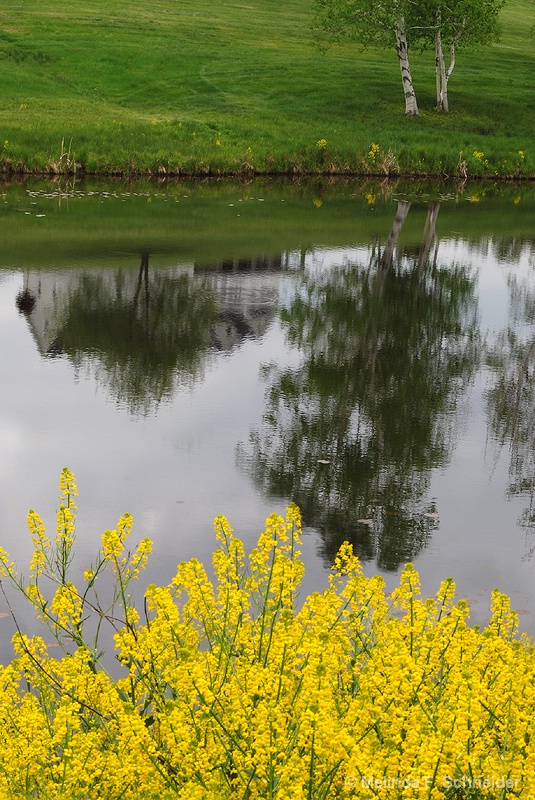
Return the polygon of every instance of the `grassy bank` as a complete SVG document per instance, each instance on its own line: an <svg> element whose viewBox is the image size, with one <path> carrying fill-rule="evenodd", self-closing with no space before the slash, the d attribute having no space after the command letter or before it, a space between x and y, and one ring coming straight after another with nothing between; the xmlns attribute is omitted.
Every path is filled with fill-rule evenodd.
<svg viewBox="0 0 535 800"><path fill-rule="evenodd" d="M310 0L288 0L282 9L265 0L249 5L198 0L183 6L164 0L149 5L121 0L75 4L60 0L5 0L0 21L0 58L3 78L0 117L0 168L7 171L182 174L340 172L489 176L496 177L534 177L535 97L531 81L535 70L535 49L529 33L534 10L529 0L511 0L503 12L503 37L491 50L460 51L450 85L451 113L440 116L434 109L433 53L413 54L413 74L421 111L419 119L406 118L395 51L363 51L345 43L321 55L311 40L313 8Z"/></svg>

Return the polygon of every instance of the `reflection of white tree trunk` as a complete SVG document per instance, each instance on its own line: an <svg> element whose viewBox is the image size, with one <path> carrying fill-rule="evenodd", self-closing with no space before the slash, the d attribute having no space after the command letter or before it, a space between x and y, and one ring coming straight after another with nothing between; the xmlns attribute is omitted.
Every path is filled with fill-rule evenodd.
<svg viewBox="0 0 535 800"><path fill-rule="evenodd" d="M398 201L396 214L383 252L380 258L378 258L378 265L376 279L374 285L374 293L378 296L381 294L386 276L394 260L399 236L408 214L411 206L410 201Z"/></svg>
<svg viewBox="0 0 535 800"><path fill-rule="evenodd" d="M141 262L138 277L138 281L133 301L134 316L137 312L138 304L142 286L144 286L145 293L144 312L145 324L147 333L148 333L149 317L149 300L150 296L149 287L149 253L142 253L141 258Z"/></svg>
<svg viewBox="0 0 535 800"><path fill-rule="evenodd" d="M440 208L440 202L437 201L429 203L420 249L417 268L420 275L428 261L432 246L437 242L436 231L436 223ZM435 251L435 259L436 257L436 249Z"/></svg>
<svg viewBox="0 0 535 800"><path fill-rule="evenodd" d="M145 292L145 297L146 303L148 303L149 297L149 280L148 282L149 256L148 252L141 255L141 262L138 277L138 281L134 297L134 307L136 307L138 302L142 286L144 284Z"/></svg>
<svg viewBox="0 0 535 800"><path fill-rule="evenodd" d="M396 50L399 61L401 73L406 106L405 113L410 116L418 116L419 112L412 80L408 54L408 47L405 29L404 20L401 18L396 27Z"/></svg>
<svg viewBox="0 0 535 800"><path fill-rule="evenodd" d="M402 229L411 207L411 202L400 200L397 205L397 211L384 249L379 259L379 249L377 239L372 250L370 266L378 260L378 283L382 284L383 279L395 259L399 237ZM417 260L416 265L419 275L428 262L433 244L437 245L436 224L441 204L437 200L428 204L427 215Z"/></svg>
<svg viewBox="0 0 535 800"><path fill-rule="evenodd" d="M381 267L386 270L392 265L395 252L400 233L409 212L411 205L409 201L399 200L396 214L385 248L381 261Z"/></svg>

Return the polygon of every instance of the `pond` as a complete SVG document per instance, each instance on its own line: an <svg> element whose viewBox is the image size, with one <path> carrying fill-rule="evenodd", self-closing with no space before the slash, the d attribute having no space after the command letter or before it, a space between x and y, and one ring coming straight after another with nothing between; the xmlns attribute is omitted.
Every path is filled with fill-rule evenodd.
<svg viewBox="0 0 535 800"><path fill-rule="evenodd" d="M98 550L101 534L127 510L134 516L134 540L149 536L155 547L144 581L169 582L179 561L196 556L208 566L215 544L212 518L223 513L250 550L264 526L265 518L295 500L303 514L304 593L323 588L338 546L351 540L367 574L380 573L392 589L406 560L416 563L425 595L434 594L443 578L453 576L475 623L486 623L490 592L495 586L510 595L524 631L535 634L535 188L527 186L443 186L340 181L322 183L260 180L242 184L219 181L162 183L28 182L2 186L0 261L1 352L0 435L0 543L26 574L32 546L25 522L29 508L37 510L53 533L60 471L65 465L74 471L80 492L76 570L86 568ZM0 599L1 660L11 658L11 625L4 599ZM33 632L32 613L22 607L16 611L22 628Z"/></svg>

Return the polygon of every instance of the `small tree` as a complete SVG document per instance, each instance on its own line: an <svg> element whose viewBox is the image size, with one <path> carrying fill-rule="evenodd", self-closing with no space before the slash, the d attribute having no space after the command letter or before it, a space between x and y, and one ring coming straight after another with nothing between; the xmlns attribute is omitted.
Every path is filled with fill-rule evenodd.
<svg viewBox="0 0 535 800"><path fill-rule="evenodd" d="M456 48L461 45L486 46L497 40L500 32L499 21L499 13L507 0L430 0L426 0L412 8L409 24L411 31L411 38L424 46L434 47L435 55L436 89L437 109L445 112L449 111L448 92L448 83L456 63ZM449 65L447 67L444 48L450 51Z"/></svg>
<svg viewBox="0 0 535 800"><path fill-rule="evenodd" d="M418 117L419 112L409 62L406 18L411 13L409 0L386 0L378 3L374 0L315 0L317 11L315 19L316 28L326 34L329 43L344 38L348 38L364 46L373 45L385 47L395 46L399 62L405 99L405 114Z"/></svg>
<svg viewBox="0 0 535 800"><path fill-rule="evenodd" d="M424 48L434 47L435 53L437 108L442 111L449 111L447 86L455 65L456 49L458 45L486 46L497 40L499 35L499 12L507 0L425 0L416 3L405 0L385 0L381 3L374 0L315 0L317 11L315 19L316 27L325 34L330 42L345 38L352 39L364 46L371 45L389 47L395 44L400 67L405 98L405 113L414 117L419 114L409 61L408 40ZM449 65L446 67L445 47L450 49Z"/></svg>

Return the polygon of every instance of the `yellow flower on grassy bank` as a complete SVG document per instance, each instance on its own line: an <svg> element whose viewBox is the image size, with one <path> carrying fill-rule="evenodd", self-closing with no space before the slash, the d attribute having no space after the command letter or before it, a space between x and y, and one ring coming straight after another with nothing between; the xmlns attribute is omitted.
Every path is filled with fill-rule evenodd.
<svg viewBox="0 0 535 800"><path fill-rule="evenodd" d="M380 153L381 149L379 144L375 143L372 143L369 150L368 154L368 158L371 163L375 164L377 157Z"/></svg>

